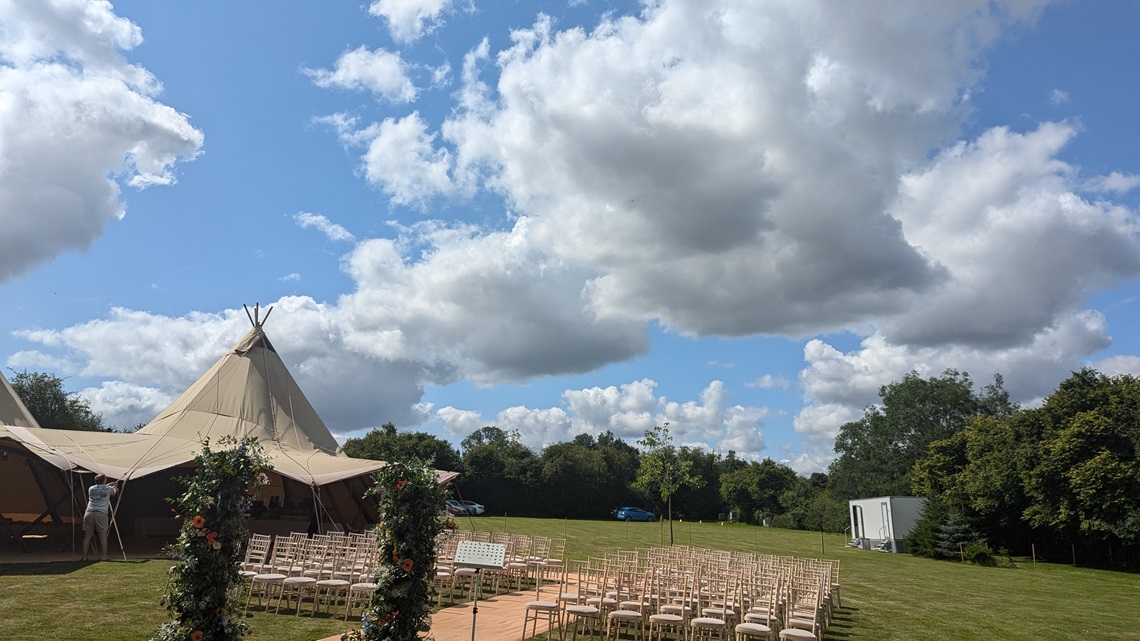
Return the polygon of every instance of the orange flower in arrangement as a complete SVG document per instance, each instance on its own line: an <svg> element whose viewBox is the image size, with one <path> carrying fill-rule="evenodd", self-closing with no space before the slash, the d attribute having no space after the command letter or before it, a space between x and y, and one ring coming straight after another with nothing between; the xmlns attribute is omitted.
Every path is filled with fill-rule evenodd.
<svg viewBox="0 0 1140 641"><path fill-rule="evenodd" d="M191 641L203 641L204 636L204 632L200 630L195 630L191 635Z"/></svg>
<svg viewBox="0 0 1140 641"><path fill-rule="evenodd" d="M209 532L206 536L207 543L211 545L215 542L217 536L217 532Z"/></svg>
<svg viewBox="0 0 1140 641"><path fill-rule="evenodd" d="M412 558L404 558L402 564L402 568L404 572L410 572L413 568L414 564Z"/></svg>
<svg viewBox="0 0 1140 641"><path fill-rule="evenodd" d="M399 561L399 557L397 552L394 548L392 552L392 557L393 563L395 563Z"/></svg>
<svg viewBox="0 0 1140 641"><path fill-rule="evenodd" d="M192 524L194 528L199 529L203 527L205 523L205 518L201 515L196 515L193 520Z"/></svg>
<svg viewBox="0 0 1140 641"><path fill-rule="evenodd" d="M405 480L400 479L396 484L396 489L399 490L406 486L408 482Z"/></svg>

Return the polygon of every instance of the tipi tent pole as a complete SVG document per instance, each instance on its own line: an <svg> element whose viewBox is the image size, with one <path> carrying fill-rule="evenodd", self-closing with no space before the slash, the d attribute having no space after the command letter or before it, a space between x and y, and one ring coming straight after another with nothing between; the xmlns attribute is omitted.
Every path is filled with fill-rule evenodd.
<svg viewBox="0 0 1140 641"><path fill-rule="evenodd" d="M117 494L115 506L110 513L110 520L115 532L117 541L119 545L123 560L126 561L127 557L118 525L117 516L118 509L125 491L126 480L123 480L123 483Z"/></svg>

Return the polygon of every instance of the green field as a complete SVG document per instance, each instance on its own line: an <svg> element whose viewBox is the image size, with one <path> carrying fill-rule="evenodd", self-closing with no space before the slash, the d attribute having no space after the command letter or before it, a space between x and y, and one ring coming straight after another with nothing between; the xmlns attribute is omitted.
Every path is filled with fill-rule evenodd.
<svg viewBox="0 0 1140 641"><path fill-rule="evenodd" d="M674 523L675 543L776 554L841 559L842 606L826 638L846 641L1018 639L1140 639L1140 576L1019 560L1015 569L990 568L843 548L843 537L730 524ZM0 635L7 639L33 640L147 639L167 617L159 604L169 560L86 564L73 562L0 565ZM583 558L610 550L652 546L668 540L667 524L487 517L461 518L459 527L566 537L568 557ZM257 611L249 619L252 639L310 641L340 633L347 627L338 617L277 615Z"/></svg>

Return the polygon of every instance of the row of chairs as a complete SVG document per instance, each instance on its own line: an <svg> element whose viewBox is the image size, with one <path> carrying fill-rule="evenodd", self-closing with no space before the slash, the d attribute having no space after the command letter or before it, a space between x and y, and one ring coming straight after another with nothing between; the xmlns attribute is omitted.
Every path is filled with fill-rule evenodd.
<svg viewBox="0 0 1140 641"><path fill-rule="evenodd" d="M793 641L812 639L822 641L829 617L827 597L833 577L838 580L836 562L759 555L727 557L722 552L664 548L652 550L622 552L565 564L557 586L536 584L535 600L526 604L522 639L537 635L540 624L545 623L547 638L552 639L557 628L558 638L576 640L579 634L617 640L623 633L640 640L754 639ZM544 589L558 594L543 600Z"/></svg>
<svg viewBox="0 0 1140 641"><path fill-rule="evenodd" d="M247 610L256 594L258 606L267 610L276 602L274 612L279 613L282 605L299 615L306 597L311 601L311 611L314 616L323 606L325 613L343 605L345 621L354 607L369 602L376 588L373 580L377 549L371 534L337 533L310 536L306 533L295 532L272 539L269 535L252 534L248 544L242 572L248 581L244 606Z"/></svg>
<svg viewBox="0 0 1140 641"><path fill-rule="evenodd" d="M458 597L472 599L476 581L480 581L480 587L497 593L505 584L506 589L520 591L524 585L539 584L551 576L557 576L565 560L566 538L535 536L494 531L478 532L450 530L441 535L436 543L437 557L435 588L441 605L444 592L448 593L451 603ZM456 567L455 554L460 542L466 540L505 545L506 552L502 568L483 569L478 572L470 568Z"/></svg>

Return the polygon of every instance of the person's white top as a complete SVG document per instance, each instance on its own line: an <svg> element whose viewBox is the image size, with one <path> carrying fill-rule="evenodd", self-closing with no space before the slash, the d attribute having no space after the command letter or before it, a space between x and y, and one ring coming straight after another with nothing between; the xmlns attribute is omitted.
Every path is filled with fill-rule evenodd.
<svg viewBox="0 0 1140 641"><path fill-rule="evenodd" d="M105 512L109 513L109 501L110 497L117 493L117 489L111 485L101 484L97 484L90 487L88 491L89 500L87 510L91 512Z"/></svg>

